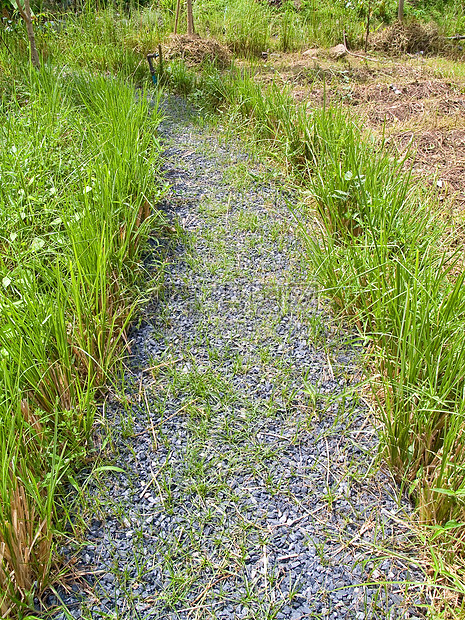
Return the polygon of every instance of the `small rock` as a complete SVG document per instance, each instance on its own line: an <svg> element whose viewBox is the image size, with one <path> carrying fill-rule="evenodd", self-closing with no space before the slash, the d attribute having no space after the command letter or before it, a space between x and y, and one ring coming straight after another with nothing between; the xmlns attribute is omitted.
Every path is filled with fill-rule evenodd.
<svg viewBox="0 0 465 620"><path fill-rule="evenodd" d="M316 58L318 55L320 51L318 48L310 48L302 53L302 55L307 56L314 58Z"/></svg>
<svg viewBox="0 0 465 620"><path fill-rule="evenodd" d="M338 60L344 58L348 53L348 51L344 44L340 44L333 47L328 50L328 55L336 60Z"/></svg>

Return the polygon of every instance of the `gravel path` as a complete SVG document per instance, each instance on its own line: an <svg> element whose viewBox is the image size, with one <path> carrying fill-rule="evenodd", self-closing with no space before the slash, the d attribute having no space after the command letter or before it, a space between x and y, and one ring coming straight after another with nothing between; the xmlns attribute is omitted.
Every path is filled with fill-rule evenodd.
<svg viewBox="0 0 465 620"><path fill-rule="evenodd" d="M93 593L80 605L68 597L73 617L111 618L202 619L404 618L421 616L414 608L415 593L406 601L407 582L416 576L407 560L394 554L405 555L409 537L402 523L407 506L398 502L389 476L371 467L376 455L376 434L367 422L366 409L354 389L357 373L357 346L346 335L335 334L308 283L302 252L277 183L265 180L272 175L244 152L219 140L217 132L186 120L185 103L171 99L161 133L166 145L164 174L172 186L164 206L185 232L167 270L164 300L146 310L142 325L133 333L133 356L121 392L106 408L115 463L128 473L108 473L90 485L87 509L93 516L88 545L82 550L82 563L94 567Z"/></svg>

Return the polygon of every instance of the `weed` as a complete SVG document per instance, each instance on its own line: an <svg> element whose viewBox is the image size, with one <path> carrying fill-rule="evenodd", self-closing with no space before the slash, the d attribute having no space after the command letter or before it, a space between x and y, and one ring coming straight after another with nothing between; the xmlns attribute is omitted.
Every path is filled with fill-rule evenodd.
<svg viewBox="0 0 465 620"><path fill-rule="evenodd" d="M1 552L0 586L5 613L10 607L31 607L33 595L47 585L53 547L52 534L57 525L63 482L86 452L95 414L95 400L126 344L126 328L136 308L134 284L138 275L137 258L149 231L160 222L160 216L152 213L152 203L162 194L151 180L159 149L151 134L159 119L155 109L151 116L145 97L135 102L133 89L118 79L78 74L66 75L47 67L18 81L29 97L27 104L13 98L0 122L0 165L9 172L2 181L0 200L0 225L2 237L11 241L1 252L2 297L0 303L1 392L0 419L9 421L1 426L2 459L0 544Z"/></svg>
<svg viewBox="0 0 465 620"><path fill-rule="evenodd" d="M332 303L337 313L350 319L376 353L369 361L379 369L372 385L383 425L381 446L398 480L403 482L417 502L421 522L439 526L464 524L462 495L465 483L463 461L463 395L465 387L463 326L464 322L463 263L461 253L453 250L441 218L428 191L412 183L405 159L401 159L383 142L360 130L355 119L341 110L328 107L311 111L293 103L287 90L273 85L261 88L248 75L229 72L221 88L222 106L228 106L232 117L241 118L255 138L273 152L311 196L318 215L318 227L310 225L308 208L290 206L300 230L315 282ZM356 412L356 403L349 396L337 405L350 415ZM455 529L454 550L463 549L463 525ZM324 329L316 318L311 328L318 339L324 336ZM281 395L286 408L292 402L295 394L284 391ZM443 558L442 574L453 573ZM199 85L205 84L207 101L209 84L200 76ZM310 389L310 406L315 400L315 393ZM326 412L336 404L328 402ZM450 583L458 584L455 576Z"/></svg>

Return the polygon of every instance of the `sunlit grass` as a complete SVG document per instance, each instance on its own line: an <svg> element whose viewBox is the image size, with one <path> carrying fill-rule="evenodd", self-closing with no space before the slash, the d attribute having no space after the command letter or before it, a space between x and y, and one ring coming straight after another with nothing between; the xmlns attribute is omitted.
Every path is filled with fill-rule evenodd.
<svg viewBox="0 0 465 620"><path fill-rule="evenodd" d="M465 78L465 64L461 61L456 60L444 57L438 56L424 59L421 64L429 67L438 77L443 78L461 79Z"/></svg>
<svg viewBox="0 0 465 620"><path fill-rule="evenodd" d="M37 26L37 42L45 68L36 75L27 67L27 42L21 26L12 25L0 47L0 404L2 467L0 494L0 612L5 615L14 607L31 607L33 595L46 586L54 551L54 531L59 527L61 486L72 467L84 456L95 413L95 401L125 345L126 329L135 309L139 257L149 230L161 223L153 206L160 194L154 176L159 148L153 135L159 118L149 107L143 92L136 100L132 85L149 81L144 57L173 29L173 7L97 11L89 5L81 15L56 15ZM461 570L453 571L454 555L463 555L463 498L465 494L463 430L464 355L462 279L444 241L442 224L427 196L413 190L401 164L362 134L350 117L336 110L312 112L296 106L288 91L272 84L266 91L240 72L223 75L206 66L203 75L193 74L179 61L168 67L166 82L210 109L225 108L305 186L318 212L320 235L309 234L311 219L299 219L316 280L338 310L347 313L373 343L379 365L374 387L385 429L383 438L387 459L417 502L422 520L436 528L437 574L453 576L455 586L463 582ZM196 27L202 36L214 35L243 55L341 43L344 33L353 47L362 43L366 17L352 6L311 3L299 11L289 4L279 10L241 0L228 9L216 2L195 3ZM464 77L460 64L445 59L424 60L441 76ZM455 3L442 26L448 32L461 21L461 9Z"/></svg>
<svg viewBox="0 0 465 620"><path fill-rule="evenodd" d="M367 360L379 417L382 422L381 448L399 482L417 504L420 524L434 530L434 544L428 544L435 579L454 597L465 593L463 566L465 523L463 500L465 493L464 397L465 393L465 301L462 251L453 250L453 232L449 232L433 197L411 179L404 160L380 140L361 130L357 120L341 109L330 108L311 110L295 104L286 89L273 85L263 89L249 76L233 72L219 76L211 67L195 77L179 67L183 86L192 85L197 100L230 116L289 171L315 209L289 204L295 214L315 283L332 303L336 313L350 320L362 333L371 353ZM170 79L176 87L175 72Z"/></svg>
<svg viewBox="0 0 465 620"><path fill-rule="evenodd" d="M62 482L85 454L94 418L96 396L104 390L112 369L126 345L126 329L136 309L137 293L134 287L140 277L139 254L150 231L163 223L160 214L153 208L160 195L156 172L159 147L155 135L159 115L154 107L152 111L144 94L136 98L132 87L121 80L46 67L41 71L17 77L12 100L3 102L3 114L0 119L0 168L3 174L0 195L0 385L0 437L2 472L0 483L0 586L2 593L1 611L31 606L33 597L46 586L54 551L54 531L60 525Z"/></svg>

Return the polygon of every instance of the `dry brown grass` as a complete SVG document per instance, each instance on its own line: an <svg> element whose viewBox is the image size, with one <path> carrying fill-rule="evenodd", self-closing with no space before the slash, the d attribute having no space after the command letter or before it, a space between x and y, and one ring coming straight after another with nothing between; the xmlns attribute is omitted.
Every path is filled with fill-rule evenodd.
<svg viewBox="0 0 465 620"><path fill-rule="evenodd" d="M446 47L446 40L439 33L437 26L430 24L423 25L415 21L401 23L397 22L371 37L371 46L375 49L393 55L412 54L420 52L426 54L443 52Z"/></svg>
<svg viewBox="0 0 465 620"><path fill-rule="evenodd" d="M226 68L231 64L232 58L231 54L228 48L213 39L203 39L195 35L191 36L187 35L171 35L165 44L164 54L166 59L169 60L178 58L183 59L188 66L192 66L199 65L207 61L215 63L220 68Z"/></svg>
<svg viewBox="0 0 465 620"><path fill-rule="evenodd" d="M3 618L8 618L12 608L12 601L19 598L24 602L31 596L36 584L39 588L48 572L51 552L51 533L48 528L46 519L39 520L31 501L27 496L24 486L16 478L10 498L9 512L11 518L5 521L0 528L0 589L2 596L0 603L0 612ZM10 470L11 476L16 475Z"/></svg>
<svg viewBox="0 0 465 620"><path fill-rule="evenodd" d="M312 54L299 53L274 55L258 68L256 79L264 84L277 80L290 89L296 101L306 102L310 108L326 105L342 105L361 118L362 123L376 135L383 136L402 153L409 147L411 155L406 165L412 165L414 176L437 191L440 204L449 216L452 212L458 220L464 221L465 211L465 80L457 78L440 79L423 58L397 58L377 56L376 60L349 56L341 63L330 59L318 50L312 50ZM401 30L392 29L392 36ZM422 40L418 34L417 41Z"/></svg>

